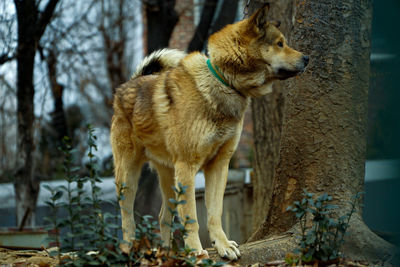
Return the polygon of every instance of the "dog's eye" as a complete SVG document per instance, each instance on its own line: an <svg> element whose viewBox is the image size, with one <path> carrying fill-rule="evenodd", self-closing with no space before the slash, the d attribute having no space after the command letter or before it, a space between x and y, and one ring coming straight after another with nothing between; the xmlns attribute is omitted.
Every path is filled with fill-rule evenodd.
<svg viewBox="0 0 400 267"><path fill-rule="evenodd" d="M284 42L280 41L276 44L280 47L283 47L283 43Z"/></svg>

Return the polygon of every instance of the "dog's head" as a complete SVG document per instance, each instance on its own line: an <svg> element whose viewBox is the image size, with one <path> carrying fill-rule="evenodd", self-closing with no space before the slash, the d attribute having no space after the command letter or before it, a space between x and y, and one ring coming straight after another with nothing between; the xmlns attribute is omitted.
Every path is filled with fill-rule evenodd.
<svg viewBox="0 0 400 267"><path fill-rule="evenodd" d="M284 36L278 28L280 24L279 22L267 20L267 14L269 10L269 4L264 4L264 6L257 10L247 21L247 30L252 39L249 43L248 47L250 54L259 56L257 57L264 62L266 67L271 78L284 79L294 76L304 71L309 61L309 57L294 49L289 47Z"/></svg>
<svg viewBox="0 0 400 267"><path fill-rule="evenodd" d="M208 43L208 49L211 61L221 69L226 79L230 84L244 95L256 97L267 94L272 91L272 82L279 79L283 80L296 75L304 71L309 61L308 57L288 46L286 42L285 38L278 28L280 23L267 20L267 15L269 8L269 4L265 4L259 9L249 18L227 26L220 31L210 36Z"/></svg>

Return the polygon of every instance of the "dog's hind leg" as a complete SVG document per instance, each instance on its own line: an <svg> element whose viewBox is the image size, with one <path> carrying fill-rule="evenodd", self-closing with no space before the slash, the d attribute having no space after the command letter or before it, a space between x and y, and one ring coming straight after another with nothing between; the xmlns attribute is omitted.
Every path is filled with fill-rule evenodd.
<svg viewBox="0 0 400 267"><path fill-rule="evenodd" d="M159 216L159 221L162 241L164 242L164 245L171 245L170 242L171 232L169 227L165 223L171 224L172 216L171 212L167 208L172 206L169 202L169 198L175 198L175 194L172 188L174 184L174 169L155 162L150 163L154 166L157 171L159 177L159 181L162 194L162 204Z"/></svg>
<svg viewBox="0 0 400 267"><path fill-rule="evenodd" d="M131 138L132 128L128 121L123 117L114 116L111 128L111 139L114 161L116 188L118 194L122 190L122 196L120 199L119 203L121 210L121 214L123 238L124 240L129 241L135 237L134 207L134 203L142 166L144 162L144 157L143 148L134 144Z"/></svg>
<svg viewBox="0 0 400 267"><path fill-rule="evenodd" d="M237 243L234 241L229 241L226 236L222 228L222 224L221 220L223 209L223 200L227 179L230 156L230 152L226 155L223 150L217 154L215 158L204 167L205 179L205 197L207 212L207 224L211 241L214 247L220 256L232 260L236 260L240 255Z"/></svg>

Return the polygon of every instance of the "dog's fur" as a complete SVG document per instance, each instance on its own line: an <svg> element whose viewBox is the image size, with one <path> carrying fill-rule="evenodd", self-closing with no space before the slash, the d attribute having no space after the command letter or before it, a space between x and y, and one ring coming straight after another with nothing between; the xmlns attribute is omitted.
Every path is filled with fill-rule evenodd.
<svg viewBox="0 0 400 267"><path fill-rule="evenodd" d="M159 218L162 238L165 242L169 242L169 229L161 222L169 222L171 215L168 211L168 199L176 197L172 187L179 182L187 187L186 193L183 197L188 203L180 206L178 212L183 219L186 215L197 221L195 198L195 175L200 169L204 171L206 183L205 194L210 239L220 256L236 260L240 255L236 242L228 240L222 228L221 220L224 191L226 185L229 161L237 146L242 128L244 113L249 101L249 97L258 97L271 92L273 80L285 79L303 71L308 62L308 57L286 45L285 39L274 23L266 21L269 6L265 5L249 18L224 28L210 37L208 43L209 58L214 66L218 66L220 74L230 86L223 85L209 70L206 63L207 57L199 52L187 54L176 50L166 49L156 52L145 58L131 79L116 90L114 101L114 112L111 129L111 141L115 164L115 173L117 188L125 183L124 199L120 201L122 220L123 237L126 241L134 238L134 230L133 205L142 164L147 161L157 170L162 191L163 202ZM188 226L189 233L184 242L199 253L206 253L202 248L198 233L199 226L197 222Z"/></svg>

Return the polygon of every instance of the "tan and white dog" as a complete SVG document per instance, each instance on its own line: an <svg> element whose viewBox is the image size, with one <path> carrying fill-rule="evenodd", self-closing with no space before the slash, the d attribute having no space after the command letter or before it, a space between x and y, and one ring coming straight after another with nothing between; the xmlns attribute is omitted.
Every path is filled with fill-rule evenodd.
<svg viewBox="0 0 400 267"><path fill-rule="evenodd" d="M180 206L178 212L183 219L186 215L197 221L195 198L195 174L202 169L205 175L205 196L207 211L207 221L210 238L219 255L231 259L236 259L241 256L236 242L228 240L222 228L221 220L224 192L227 180L229 162L237 146L242 129L244 113L251 97L258 97L271 92L273 81L292 77L303 71L308 63L308 57L288 46L276 23L267 21L268 3L247 19L227 26L210 37L208 43L209 57L198 52L188 54L176 50L166 49L155 52L144 59L131 79L117 89L114 98L114 112L111 129L111 141L114 158L116 183L118 188L125 182L124 199L120 200L123 236L126 241L134 238L134 225L133 206L139 177L143 163L149 162L158 173L163 200L159 218L162 238L165 242L169 242L169 229L161 222L168 222L172 219L168 209L168 199L176 197L172 187L179 182L187 187L187 192L183 197L188 203ZM184 243L199 253L207 253L203 250L198 234L199 226L197 222L188 226L189 233Z"/></svg>

